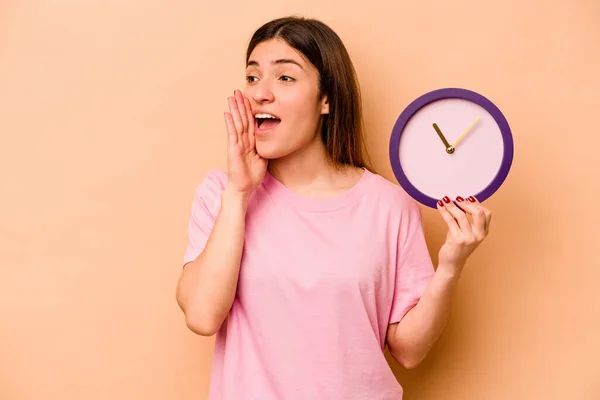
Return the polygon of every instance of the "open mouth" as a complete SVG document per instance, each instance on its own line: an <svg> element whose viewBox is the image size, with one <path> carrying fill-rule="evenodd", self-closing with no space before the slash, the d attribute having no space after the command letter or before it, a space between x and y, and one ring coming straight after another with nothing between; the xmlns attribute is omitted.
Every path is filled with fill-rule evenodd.
<svg viewBox="0 0 600 400"><path fill-rule="evenodd" d="M266 114L262 113L263 114L256 114L255 117L258 128L262 131L266 131L271 129L277 126L281 122L280 118L270 114Z"/></svg>

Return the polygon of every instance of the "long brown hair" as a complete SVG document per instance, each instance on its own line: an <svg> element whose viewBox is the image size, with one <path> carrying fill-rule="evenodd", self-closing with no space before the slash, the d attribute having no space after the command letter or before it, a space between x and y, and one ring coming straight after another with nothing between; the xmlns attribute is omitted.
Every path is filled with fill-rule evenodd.
<svg viewBox="0 0 600 400"><path fill-rule="evenodd" d="M315 67L319 74L319 96L328 95L329 114L325 115L321 130L321 135L328 156L334 164L342 165L347 164L371 170L364 140L364 130L360 89L354 67L349 55L341 39L329 26L318 20L303 17L289 16L269 21L254 32L248 46L246 56L247 62L255 47L262 42L273 39L281 39L305 56L308 61Z"/></svg>

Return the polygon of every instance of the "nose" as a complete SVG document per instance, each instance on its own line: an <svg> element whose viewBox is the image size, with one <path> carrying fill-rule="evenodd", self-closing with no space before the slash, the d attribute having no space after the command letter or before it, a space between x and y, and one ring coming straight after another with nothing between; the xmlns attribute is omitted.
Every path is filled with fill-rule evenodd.
<svg viewBox="0 0 600 400"><path fill-rule="evenodd" d="M250 87L248 87L249 94L253 101L258 104L262 104L267 103L274 101L274 94L270 85L268 81L263 80L255 83Z"/></svg>

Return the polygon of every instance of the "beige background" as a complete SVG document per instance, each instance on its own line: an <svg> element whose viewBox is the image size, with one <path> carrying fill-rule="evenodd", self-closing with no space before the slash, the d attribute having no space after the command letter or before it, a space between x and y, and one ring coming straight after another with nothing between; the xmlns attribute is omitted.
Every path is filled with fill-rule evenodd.
<svg viewBox="0 0 600 400"><path fill-rule="evenodd" d="M507 183L487 204L494 212L492 235L471 259L460 284L451 321L443 337L424 364L408 372L392 364L406 390L406 400L600 399L600 266L597 243L599 199L600 9L598 0L483 2L479 0L332 2L262 2L148 1L3 0L0 4L0 400L202 399L206 395L213 339L195 336L186 328L173 296L186 242L186 225L194 189L207 170L225 167L225 133L222 116L228 95L244 83L244 48L253 30L268 19L292 13L319 17L340 33L353 57L363 87L369 147L378 172L395 182L386 153L390 131L399 113L412 100L426 91L447 86L462 86L485 94L505 112L515 134L516 158ZM446 229L435 211L424 209L428 243L435 258Z"/></svg>

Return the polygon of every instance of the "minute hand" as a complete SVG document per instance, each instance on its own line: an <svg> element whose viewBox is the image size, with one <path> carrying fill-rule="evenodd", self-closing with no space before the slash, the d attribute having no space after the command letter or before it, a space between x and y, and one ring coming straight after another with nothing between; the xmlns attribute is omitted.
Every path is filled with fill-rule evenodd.
<svg viewBox="0 0 600 400"><path fill-rule="evenodd" d="M460 143L467 134L473 127L478 121L480 118L478 117L461 135L452 146L454 148Z"/></svg>

